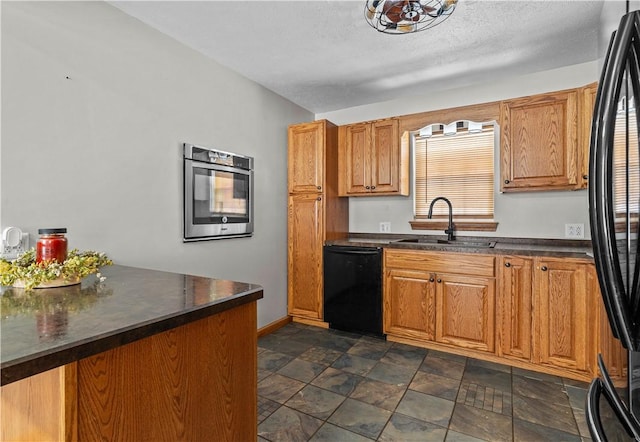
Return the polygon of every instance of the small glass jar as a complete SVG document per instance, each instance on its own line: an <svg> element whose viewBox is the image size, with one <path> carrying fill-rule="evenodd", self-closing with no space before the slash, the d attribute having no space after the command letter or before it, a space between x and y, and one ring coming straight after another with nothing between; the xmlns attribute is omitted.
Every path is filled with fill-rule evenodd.
<svg viewBox="0 0 640 442"><path fill-rule="evenodd" d="M56 261L63 264L67 257L67 239L65 235L68 229L64 228L48 228L38 230L40 237L37 242L36 247L36 262L51 261Z"/></svg>

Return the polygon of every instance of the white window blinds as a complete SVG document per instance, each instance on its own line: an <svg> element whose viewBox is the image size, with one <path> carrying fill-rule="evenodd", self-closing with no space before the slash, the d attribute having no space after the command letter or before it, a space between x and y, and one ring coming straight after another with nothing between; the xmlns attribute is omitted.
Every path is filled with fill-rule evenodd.
<svg viewBox="0 0 640 442"><path fill-rule="evenodd" d="M485 127L481 133L458 132L456 136L435 135L429 138L416 136L415 141L415 218L426 218L431 201L436 197L443 196L451 200L454 215L458 217L473 218L492 218L494 209L494 129ZM447 205L439 203L434 206L434 215L448 215Z"/></svg>

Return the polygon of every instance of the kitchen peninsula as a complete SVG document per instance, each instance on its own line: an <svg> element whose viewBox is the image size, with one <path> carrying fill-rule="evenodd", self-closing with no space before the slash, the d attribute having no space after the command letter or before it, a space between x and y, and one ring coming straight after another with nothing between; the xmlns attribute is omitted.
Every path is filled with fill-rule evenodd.
<svg viewBox="0 0 640 442"><path fill-rule="evenodd" d="M257 416L257 325L256 304L264 292L258 285L114 265L103 269L104 283L94 276L86 277L81 285L25 292L21 289L5 288L2 295L1 349L1 440L255 440Z"/></svg>

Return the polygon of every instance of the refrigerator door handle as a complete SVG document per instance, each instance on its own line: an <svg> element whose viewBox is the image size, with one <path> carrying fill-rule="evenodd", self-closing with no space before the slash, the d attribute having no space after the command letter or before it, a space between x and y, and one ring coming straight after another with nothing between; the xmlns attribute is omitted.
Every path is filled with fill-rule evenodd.
<svg viewBox="0 0 640 442"><path fill-rule="evenodd" d="M587 424L593 440L597 442L608 442L601 419L599 409L600 400L603 394L614 411L619 421L623 425L629 436L640 442L640 424L636 418L629 410L618 394L605 366L601 354L598 357L598 365L602 375L602 379L596 378L592 381L588 390L587 395L585 413Z"/></svg>
<svg viewBox="0 0 640 442"><path fill-rule="evenodd" d="M607 55L596 98L592 126L590 161L589 208L595 263L603 299L607 314L614 336L620 339L624 347L630 350L636 350L634 310L639 303L633 297L638 297L637 278L640 261L636 260L634 270L627 272L627 277L633 276L633 280L625 287L616 240L616 229L613 187L614 176L613 159L613 150L617 109L617 102L620 97L625 71L629 62L634 65L630 76L635 96L639 96L640 86L637 73L640 48L640 12L635 11L624 16L617 31L613 34ZM632 233L627 230L627 237Z"/></svg>

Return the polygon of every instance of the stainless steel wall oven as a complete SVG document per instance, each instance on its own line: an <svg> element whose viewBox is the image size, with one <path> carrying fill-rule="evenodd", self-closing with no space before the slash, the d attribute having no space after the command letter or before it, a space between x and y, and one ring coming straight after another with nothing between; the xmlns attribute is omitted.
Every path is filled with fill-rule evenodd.
<svg viewBox="0 0 640 442"><path fill-rule="evenodd" d="M253 158L246 156L184 143L184 225L183 238L185 242L251 236L253 232Z"/></svg>

